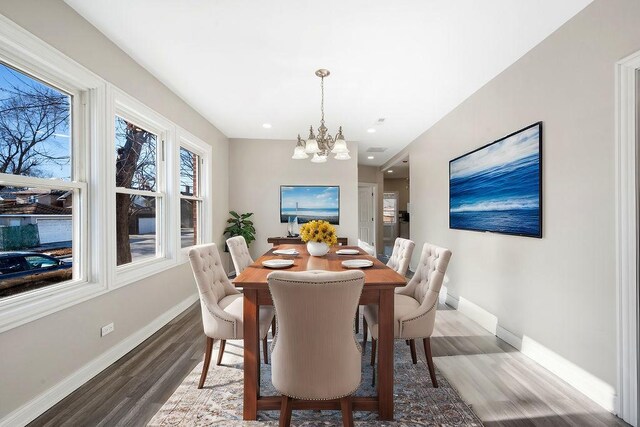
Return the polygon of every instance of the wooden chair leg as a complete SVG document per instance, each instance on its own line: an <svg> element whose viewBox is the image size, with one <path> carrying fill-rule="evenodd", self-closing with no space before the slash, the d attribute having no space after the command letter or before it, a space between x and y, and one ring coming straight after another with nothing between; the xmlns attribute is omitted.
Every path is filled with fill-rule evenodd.
<svg viewBox="0 0 640 427"><path fill-rule="evenodd" d="M371 363L370 361L371 366L375 366L376 355L377 341L377 340L372 338L372 344Z"/></svg>
<svg viewBox="0 0 640 427"><path fill-rule="evenodd" d="M413 365L417 364L417 356L415 344L415 340L414 339L410 339L409 342L410 349Z"/></svg>
<svg viewBox="0 0 640 427"><path fill-rule="evenodd" d="M359 304L356 311L355 324L355 332L358 333L359 333L359 323L360 325L359 318L360 318L359 311Z"/></svg>
<svg viewBox="0 0 640 427"><path fill-rule="evenodd" d="M352 402L351 396L347 396L340 399L341 409L342 413L343 425L345 427L353 427L354 425L353 417Z"/></svg>
<svg viewBox="0 0 640 427"><path fill-rule="evenodd" d="M203 368L201 375L199 384L198 389L202 389L204 385L207 375L210 364L211 357L213 344L213 338L206 337L205 349Z"/></svg>
<svg viewBox="0 0 640 427"><path fill-rule="evenodd" d="M263 340L262 344L263 348L263 354L264 362L265 364L269 364L268 355L268 344L267 337L266 334Z"/></svg>
<svg viewBox="0 0 640 427"><path fill-rule="evenodd" d="M279 427L289 427L291 422L292 408L292 397L282 395L281 406L279 422Z"/></svg>
<svg viewBox="0 0 640 427"><path fill-rule="evenodd" d="M434 388L438 388L438 384L436 376L434 363L432 357L430 342L430 338L424 338L423 341L424 349L427 362L432 383Z"/></svg>
<svg viewBox="0 0 640 427"><path fill-rule="evenodd" d="M271 330L272 338L276 337L275 336L276 330L276 319L274 315L274 318L272 320Z"/></svg>
<svg viewBox="0 0 640 427"><path fill-rule="evenodd" d="M226 343L226 340L220 340L219 352L218 353L217 365L221 365L223 355Z"/></svg>
<svg viewBox="0 0 640 427"><path fill-rule="evenodd" d="M363 337L362 350L364 355L366 352L366 346L368 338L368 326L365 318L363 318Z"/></svg>

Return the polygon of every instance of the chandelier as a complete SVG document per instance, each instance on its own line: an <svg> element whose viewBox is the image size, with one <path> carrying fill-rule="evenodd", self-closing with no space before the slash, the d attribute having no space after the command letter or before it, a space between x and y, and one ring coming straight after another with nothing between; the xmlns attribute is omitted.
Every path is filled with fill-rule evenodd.
<svg viewBox="0 0 640 427"><path fill-rule="evenodd" d="M324 118L324 78L330 75L329 70L324 69L320 69L315 72L316 76L321 77L321 119L317 137L314 133L313 127L311 125L307 140L305 142L298 134L297 142L292 159L300 160L309 158L310 153L313 155L311 162L316 163L326 163L329 154L335 154L335 159L340 160L350 160L347 144L342 132L342 127L339 127L338 133L333 138L328 132Z"/></svg>

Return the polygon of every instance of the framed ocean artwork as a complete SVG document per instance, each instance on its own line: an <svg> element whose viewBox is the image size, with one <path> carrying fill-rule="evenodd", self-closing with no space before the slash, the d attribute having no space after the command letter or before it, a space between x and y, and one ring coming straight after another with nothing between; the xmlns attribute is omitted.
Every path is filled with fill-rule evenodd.
<svg viewBox="0 0 640 427"><path fill-rule="evenodd" d="M339 186L302 186L298 185L286 186L280 186L280 222L285 223L296 219L297 224L302 224L312 220L323 220L335 225L339 225L340 211L340 190Z"/></svg>
<svg viewBox="0 0 640 427"><path fill-rule="evenodd" d="M542 122L538 122L464 155L450 161L449 166L449 223L451 229L491 232L539 238L542 238Z"/></svg>

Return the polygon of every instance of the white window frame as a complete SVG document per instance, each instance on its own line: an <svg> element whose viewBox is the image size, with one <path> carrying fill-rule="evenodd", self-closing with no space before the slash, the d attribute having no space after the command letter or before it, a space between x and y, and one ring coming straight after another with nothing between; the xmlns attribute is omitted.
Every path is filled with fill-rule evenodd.
<svg viewBox="0 0 640 427"><path fill-rule="evenodd" d="M178 142L175 147L175 151L174 155L177 160L174 166L175 182L178 195L178 201L176 209L177 223L180 224L180 202L182 198L200 201L201 210L198 212L199 234L200 238L197 244L208 243L212 242L212 221L204 219L211 218L212 212L211 173L212 146L208 144L182 128L178 127L176 130ZM182 196L180 192L180 161L179 152L180 148L184 148L200 157L198 188L199 186L199 195L196 197ZM176 235L177 247L180 262L184 262L188 261L188 251L192 246L181 248L180 227L178 226L174 233Z"/></svg>
<svg viewBox="0 0 640 427"><path fill-rule="evenodd" d="M114 289L145 278L170 268L176 265L175 235L169 227L176 222L176 214L174 209L176 188L174 180L167 178L172 176L171 166L177 161L172 149L175 139L175 126L168 120L129 95L112 86L111 92L110 113L106 123L111 123L108 138L109 154L105 158L109 161L108 184L109 210L108 229L110 230L109 241L109 253L111 278L109 288ZM115 181L115 129L114 124L116 115L157 135L157 172L155 192L116 188ZM157 197L156 208L156 248L157 256L117 266L117 251L115 227L115 218L116 212L114 200L116 191Z"/></svg>
<svg viewBox="0 0 640 427"><path fill-rule="evenodd" d="M100 139L100 119L104 106L106 85L103 80L4 17L0 15L0 58L7 64L73 96L71 131L72 140L72 181L52 180L6 174L0 174L0 180L4 185L25 186L54 189L74 190L73 212L74 280L68 281L9 297L0 300L0 332L10 329L91 298L105 292L104 283L94 279L99 276L101 265L92 261L90 254L96 250L97 243L102 237L100 227L90 229L89 223L95 221L100 207L96 205L90 210L90 186L98 179L99 169L93 168L95 159L90 150Z"/></svg>

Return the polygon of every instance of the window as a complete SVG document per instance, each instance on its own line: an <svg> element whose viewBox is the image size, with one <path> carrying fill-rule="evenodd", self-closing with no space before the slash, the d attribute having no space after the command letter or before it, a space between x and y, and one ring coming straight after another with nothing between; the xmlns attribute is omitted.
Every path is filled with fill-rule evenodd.
<svg viewBox="0 0 640 427"><path fill-rule="evenodd" d="M116 114L115 121L115 184L116 188L115 203L116 265L120 266L145 259L163 256L161 240L162 220L161 209L165 195L159 178L161 169L160 141L159 134Z"/></svg>
<svg viewBox="0 0 640 427"><path fill-rule="evenodd" d="M203 200L202 200L200 188L200 166L201 160L200 156L183 147L180 147L179 156L180 180L180 244L182 249L183 248L201 243L200 220Z"/></svg>
<svg viewBox="0 0 640 427"><path fill-rule="evenodd" d="M54 284L83 279L79 267L72 268L80 263L80 211L75 208L84 196L86 184L75 166L78 145L74 135L80 134L74 131L77 93L54 86L4 63L0 63L0 249L3 258L0 264L0 299ZM39 276L40 271L54 265L64 264L64 272Z"/></svg>
<svg viewBox="0 0 640 427"><path fill-rule="evenodd" d="M398 196L397 193L390 192L392 193L384 193L383 197L383 220L384 224L396 224L397 220L398 212L398 208L397 204L398 200Z"/></svg>

